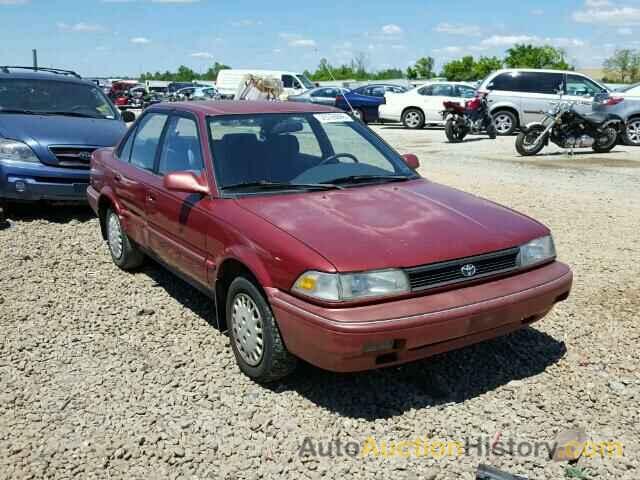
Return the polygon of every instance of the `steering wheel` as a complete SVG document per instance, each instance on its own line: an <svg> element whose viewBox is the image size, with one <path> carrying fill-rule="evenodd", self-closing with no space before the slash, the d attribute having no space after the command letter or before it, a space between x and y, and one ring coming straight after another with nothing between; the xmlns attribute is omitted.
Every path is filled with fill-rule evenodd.
<svg viewBox="0 0 640 480"><path fill-rule="evenodd" d="M317 166L321 166L326 164L333 160L337 160L338 158L342 158L342 157L351 159L355 163L359 163L359 160L353 155L349 153L337 153L335 154L330 156L325 159L318 164Z"/></svg>

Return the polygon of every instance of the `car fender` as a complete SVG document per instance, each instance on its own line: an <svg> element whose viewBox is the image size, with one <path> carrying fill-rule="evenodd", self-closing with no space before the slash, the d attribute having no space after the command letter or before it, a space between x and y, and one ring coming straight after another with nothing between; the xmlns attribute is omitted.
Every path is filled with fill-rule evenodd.
<svg viewBox="0 0 640 480"><path fill-rule="evenodd" d="M506 109L515 111L520 118L521 112L518 105L510 101L502 100L503 101L497 100L493 101L489 100L490 104L490 113L492 114L498 110Z"/></svg>
<svg viewBox="0 0 640 480"><path fill-rule="evenodd" d="M105 240L107 239L106 232L106 228L104 224L103 220L100 216L100 206L105 200L109 202L122 222L124 228L126 229L126 219L123 213L123 209L121 205L111 187L106 186L99 192L96 205L96 213L99 218L102 235Z"/></svg>
<svg viewBox="0 0 640 480"><path fill-rule="evenodd" d="M255 277L262 287L268 287L272 286L272 280L268 270L264 262L251 246L245 245L237 244L231 246L226 249L215 262L218 267L228 260L234 260L243 264ZM215 278L219 277L216 270Z"/></svg>

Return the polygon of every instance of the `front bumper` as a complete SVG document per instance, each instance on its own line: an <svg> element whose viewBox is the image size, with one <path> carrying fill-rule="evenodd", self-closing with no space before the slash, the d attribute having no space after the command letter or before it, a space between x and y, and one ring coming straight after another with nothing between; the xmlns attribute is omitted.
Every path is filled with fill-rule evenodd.
<svg viewBox="0 0 640 480"><path fill-rule="evenodd" d="M0 198L9 200L26 201L47 200L70 201L77 201L82 202L86 201L86 189L89 183L89 170L53 167L40 163L5 161L0 159Z"/></svg>
<svg viewBox="0 0 640 480"><path fill-rule="evenodd" d="M543 318L552 308L554 304L567 298L572 284L572 272L565 264L556 262L530 271L485 283L419 297L372 305L350 308L325 308L311 304L277 289L268 289L267 293L285 343L291 353L316 366L333 371L359 371L409 362L510 333ZM386 350L370 351L375 346L387 342L394 346Z"/></svg>

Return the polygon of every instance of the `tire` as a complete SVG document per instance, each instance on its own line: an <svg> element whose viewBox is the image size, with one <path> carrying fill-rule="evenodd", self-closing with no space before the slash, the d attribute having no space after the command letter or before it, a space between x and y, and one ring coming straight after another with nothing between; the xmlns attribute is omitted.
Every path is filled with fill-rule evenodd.
<svg viewBox="0 0 640 480"><path fill-rule="evenodd" d="M239 275L231 284L227 293L226 310L231 345L238 365L241 371L250 378L259 383L270 383L286 377L294 370L297 364L297 359L288 352L280 335L274 316L263 294L252 281L245 277ZM251 320L256 321L253 326Z"/></svg>
<svg viewBox="0 0 640 480"><path fill-rule="evenodd" d="M518 119L516 115L510 111L506 110L500 110L493 113L492 116L497 135L502 136L507 136L512 135L515 131L518 125Z"/></svg>
<svg viewBox="0 0 640 480"><path fill-rule="evenodd" d="M5 201L1 200L0 201L0 229L7 227L9 225L7 220L8 210L8 205Z"/></svg>
<svg viewBox="0 0 640 480"><path fill-rule="evenodd" d="M541 127L535 127L527 131L523 131L518 134L515 145L518 153L522 156L530 156L535 155L540 152L545 145L544 140L540 140L536 145L532 147L528 146L530 142L540 135L541 132L544 131Z"/></svg>
<svg viewBox="0 0 640 480"><path fill-rule="evenodd" d="M452 119L448 119L445 125L445 133L449 142L452 143L458 143L462 142L466 135L466 133L463 128L462 130L456 127L456 122Z"/></svg>
<svg viewBox="0 0 640 480"><path fill-rule="evenodd" d="M490 122L487 128L487 133L489 137L489 138L493 140L497 138L497 131L494 123L492 122Z"/></svg>
<svg viewBox="0 0 640 480"><path fill-rule="evenodd" d="M618 136L618 132L613 128L608 128L607 131L608 134L604 141L600 142L603 138L596 139L596 140L592 147L595 152L600 153L607 153L611 151L617 144Z"/></svg>
<svg viewBox="0 0 640 480"><path fill-rule="evenodd" d="M420 109L416 108L409 108L403 112L401 120L404 127L411 129L422 129L425 124L425 118L424 114Z"/></svg>
<svg viewBox="0 0 640 480"><path fill-rule="evenodd" d="M640 117L636 117L629 120L622 135L622 139L625 144L629 146L640 146Z"/></svg>
<svg viewBox="0 0 640 480"><path fill-rule="evenodd" d="M123 232L119 217L115 211L110 208L106 211L104 220L107 237L107 242L111 256L115 264L123 270L127 271L132 270L140 266L144 260L144 255L130 238Z"/></svg>

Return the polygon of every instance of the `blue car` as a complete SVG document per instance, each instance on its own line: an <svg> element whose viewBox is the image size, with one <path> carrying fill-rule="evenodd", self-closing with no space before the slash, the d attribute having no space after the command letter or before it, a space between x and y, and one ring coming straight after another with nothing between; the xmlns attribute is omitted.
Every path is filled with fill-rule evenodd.
<svg viewBox="0 0 640 480"><path fill-rule="evenodd" d="M374 84L363 86L347 92L336 97L335 105L339 108L351 113L356 117L366 123L371 123L379 120L379 114L378 109L380 105L385 103L385 93L391 91L397 93L401 93L407 90L405 87L399 85L385 84Z"/></svg>
<svg viewBox="0 0 640 480"><path fill-rule="evenodd" d="M113 146L120 140L127 128L125 123L133 120L131 111L120 113L99 87L92 83L83 80L73 72L54 69L32 69L28 67L0 67L0 213L8 201L34 201L41 200L85 202L89 176L91 153L98 148Z"/></svg>

